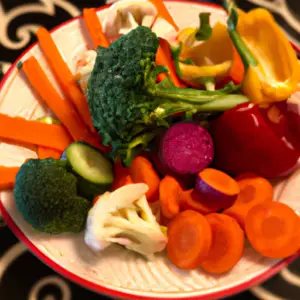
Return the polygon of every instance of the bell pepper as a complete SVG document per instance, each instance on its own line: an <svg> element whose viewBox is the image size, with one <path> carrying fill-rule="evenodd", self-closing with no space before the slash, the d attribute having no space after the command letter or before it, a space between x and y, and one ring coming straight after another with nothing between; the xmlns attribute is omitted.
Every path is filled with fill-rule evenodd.
<svg viewBox="0 0 300 300"><path fill-rule="evenodd" d="M238 84L243 80L243 64L237 52L234 47L227 30L227 28L224 24L217 22L212 29L211 34L208 39L198 44L196 37L198 30L197 28L187 28L180 32L177 38L178 42L181 44L180 59L179 67L182 74L182 78L188 81L193 81L191 82L200 81L197 79L216 77L219 79L227 75L234 74L227 82L231 79ZM183 63L188 60L192 60L193 65ZM200 13L200 24L203 24L203 19Z"/></svg>
<svg viewBox="0 0 300 300"><path fill-rule="evenodd" d="M245 70L245 76L242 85L242 92L249 97L252 102L258 104L264 104L286 100L289 96L297 90L297 85L299 81L300 69L295 51L292 47L287 38L271 14L266 9L258 8L242 14L238 15L235 9L231 9L230 16L228 19L228 30L231 38L244 63Z"/></svg>
<svg viewBox="0 0 300 300"><path fill-rule="evenodd" d="M245 103L223 113L219 118L212 122L211 130L215 145L215 166L233 175L239 175L243 173L252 172L267 178L277 177L291 169L296 165L300 153L280 137L268 123L265 119L258 105L251 103Z"/></svg>

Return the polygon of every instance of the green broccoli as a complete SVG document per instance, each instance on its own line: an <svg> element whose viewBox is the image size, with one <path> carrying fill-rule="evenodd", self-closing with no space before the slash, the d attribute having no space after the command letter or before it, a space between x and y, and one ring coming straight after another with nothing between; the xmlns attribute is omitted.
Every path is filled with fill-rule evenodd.
<svg viewBox="0 0 300 300"><path fill-rule="evenodd" d="M54 234L58 234L66 232L81 232L84 228L88 212L91 206L91 202L77 195L77 178L68 169L68 165L67 161L60 161L49 158L44 160L32 159L23 164L16 177L14 192L15 199L17 208L21 213L26 221L30 224L37 230L48 233Z"/></svg>
<svg viewBox="0 0 300 300"><path fill-rule="evenodd" d="M185 112L189 116L201 111L222 111L233 107L248 100L244 95L229 95L221 91L203 91L185 88L177 88L168 84L157 84L156 79L158 74L167 70L163 67L155 64L156 53L159 45L159 38L147 27L140 26L113 42L108 48L98 47L97 56L94 68L88 82L87 97L93 123L103 141L104 145L112 145L112 157L120 156L127 165L138 151L134 151L139 147L144 149L153 137L153 133L161 126L166 126L170 124L169 117L178 112Z"/></svg>

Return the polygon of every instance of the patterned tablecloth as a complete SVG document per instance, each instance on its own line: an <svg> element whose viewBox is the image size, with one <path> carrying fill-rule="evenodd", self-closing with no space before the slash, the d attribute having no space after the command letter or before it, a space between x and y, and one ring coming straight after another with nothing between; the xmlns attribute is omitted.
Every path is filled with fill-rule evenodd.
<svg viewBox="0 0 300 300"><path fill-rule="evenodd" d="M27 251L26 247L17 240L9 229L4 225L0 230L0 300L22 300L26 299L33 300L41 299L46 300L54 300L109 299L86 290L72 283L58 275ZM80 14L82 7L97 7L105 4L105 0L0 0L0 72L5 72L13 61L35 40L34 33L38 25L42 25L50 29L64 21ZM300 260L297 260L286 269L262 285L228 299L233 300L300 300ZM240 0L236 3L242 8L246 10L256 6L264 6L270 10L295 44L300 45L300 0ZM218 3L221 1L208 1Z"/></svg>

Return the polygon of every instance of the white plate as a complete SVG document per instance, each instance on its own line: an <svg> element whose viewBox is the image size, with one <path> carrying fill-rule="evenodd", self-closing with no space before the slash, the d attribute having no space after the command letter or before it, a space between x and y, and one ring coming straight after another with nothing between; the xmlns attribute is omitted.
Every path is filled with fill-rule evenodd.
<svg viewBox="0 0 300 300"><path fill-rule="evenodd" d="M16 208L12 192L6 191L0 193L0 207L6 221L15 234L24 242L35 255L56 271L73 281L97 292L108 294L115 297L135 299L209 299L220 298L243 290L268 278L292 261L295 257L280 261L263 258L250 247L246 247L243 257L233 270L223 276L212 276L199 269L187 272L180 271L170 264L164 254L158 255L154 261L147 261L131 252L119 247L112 247L97 256L84 243L82 234L78 235L71 234L56 236L37 233L25 222ZM14 116L18 115L30 119L35 119L42 116L46 113L45 107L41 106L37 95L32 90L22 75L18 72L14 63L3 81L0 92L0 112ZM72 57L87 45L91 45L84 28L82 18L76 18L60 26L51 33L68 65L72 68ZM212 12L212 22L220 21L225 22L226 18L225 12L217 6L197 3L168 1L166 5L181 28L198 25L198 14L202 11ZM36 153L23 148L0 143L0 165L20 165L25 158L36 157ZM57 89L61 92L42 54L38 45L33 45L19 60L23 60L32 55L36 57ZM102 21L107 8L104 7L97 13ZM284 183L275 186L279 195Z"/></svg>

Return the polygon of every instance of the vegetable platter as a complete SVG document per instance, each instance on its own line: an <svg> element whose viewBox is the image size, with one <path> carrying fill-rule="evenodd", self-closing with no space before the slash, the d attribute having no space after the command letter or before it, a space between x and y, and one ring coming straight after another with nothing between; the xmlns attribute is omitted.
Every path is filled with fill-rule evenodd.
<svg viewBox="0 0 300 300"><path fill-rule="evenodd" d="M293 47L268 11L261 8L245 12L225 1L223 7L196 2L149 0L123 0L99 9L84 9L82 17L74 19L49 32L44 27L37 30L38 41L19 58L9 71L1 84L0 97L0 207L7 224L34 254L56 271L77 283L99 293L126 299L214 299L231 295L269 278L297 257L300 246L299 188L300 182L299 158L300 154L300 65Z"/></svg>

